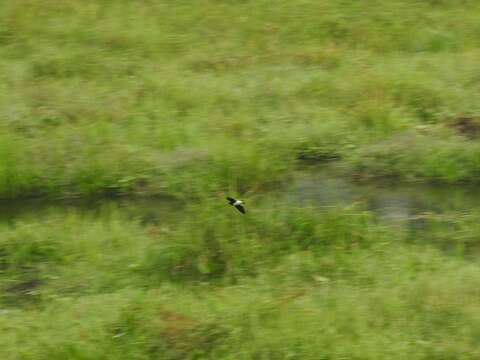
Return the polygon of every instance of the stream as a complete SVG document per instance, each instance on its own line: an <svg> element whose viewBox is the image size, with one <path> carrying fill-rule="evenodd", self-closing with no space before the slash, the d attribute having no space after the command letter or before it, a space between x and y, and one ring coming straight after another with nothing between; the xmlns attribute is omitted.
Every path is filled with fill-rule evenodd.
<svg viewBox="0 0 480 360"><path fill-rule="evenodd" d="M320 208L331 206L343 206L355 203L361 203L369 210L375 213L379 219L389 222L396 222L408 220L416 215L427 212L437 213L450 212L465 212L480 205L480 187L470 186L456 186L401 183L396 184L379 182L364 184L355 183L328 171L299 171L294 177L292 183L280 191L264 195L268 197L275 196L288 203L298 206L312 204ZM41 219L52 214L73 211L81 216L108 217L111 212L120 211L129 217L139 219L143 224L174 221L181 211L183 204L170 198L160 197L120 197L118 198L104 198L84 200L48 200L40 199L18 200L13 201L7 200L0 201L0 222L9 223L30 219Z"/></svg>
<svg viewBox="0 0 480 360"><path fill-rule="evenodd" d="M354 203L361 203L369 210L373 212L380 218L387 221L407 220L416 215L424 213L465 212L480 205L480 187L471 185L440 185L436 184L377 182L365 184L352 182L327 172L318 172L302 172L297 175L288 196L288 201L302 203L313 203L321 206L348 205Z"/></svg>

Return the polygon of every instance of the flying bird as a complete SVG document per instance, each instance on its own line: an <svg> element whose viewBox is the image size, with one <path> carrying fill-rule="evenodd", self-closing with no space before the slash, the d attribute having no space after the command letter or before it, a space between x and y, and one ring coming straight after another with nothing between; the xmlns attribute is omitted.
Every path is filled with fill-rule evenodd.
<svg viewBox="0 0 480 360"><path fill-rule="evenodd" d="M229 197L227 197L227 201L228 200L230 205L234 206L237 210L244 214L246 213L246 212L243 206L243 201L239 200Z"/></svg>

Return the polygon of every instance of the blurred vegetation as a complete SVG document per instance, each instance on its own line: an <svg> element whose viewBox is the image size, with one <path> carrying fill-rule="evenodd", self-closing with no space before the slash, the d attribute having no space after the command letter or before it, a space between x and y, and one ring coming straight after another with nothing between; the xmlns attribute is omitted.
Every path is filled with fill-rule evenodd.
<svg viewBox="0 0 480 360"><path fill-rule="evenodd" d="M321 212L306 208L284 208L275 215L267 211L264 204L258 204L249 218L232 216L229 208L220 211L213 202L201 213L195 204L187 207L185 218L166 224L144 226L118 210L103 218L81 215L73 210L63 214L53 213L42 221L22 220L1 228L1 274L0 353L4 359L33 358L106 359L271 358L385 358L402 359L406 356L416 359L451 357L475 358L480 355L476 336L480 330L478 297L480 286L479 265L468 258L469 246L478 243L478 214L459 216L424 216L420 224L429 237L419 240L417 231L402 230L377 223L373 215L357 207L337 208Z"/></svg>
<svg viewBox="0 0 480 360"><path fill-rule="evenodd" d="M478 180L478 145L449 126L462 116L475 120L479 115L477 96L480 86L478 5L476 1L391 1L387 3L371 0L356 5L340 0L291 2L246 1L158 2L99 1L41 2L19 0L0 3L0 196L5 197L44 195L65 197L97 193L124 193L140 191L176 194L221 190L261 188L283 179L294 163L340 160L349 174L355 175L358 169L375 177L389 175L417 180L458 182ZM405 132L422 144L396 152L405 142Z"/></svg>
<svg viewBox="0 0 480 360"><path fill-rule="evenodd" d="M478 210L468 214L427 214L416 220L416 228L385 225L369 212L356 206L319 210L263 200L261 194L287 185L296 168L334 162L345 177L361 180L383 178L452 184L477 183L480 178L480 111L478 103L480 84L480 8L477 0L307 1L246 1L5 0L0 2L0 198L113 196L129 194L170 195L189 202L181 215L167 221L147 224L117 208L107 217L59 211L40 219L33 216L0 225L0 358L5 359L406 359L478 359L480 355L480 266L474 255L480 238ZM248 216L241 217L223 204L225 193L249 197Z"/></svg>

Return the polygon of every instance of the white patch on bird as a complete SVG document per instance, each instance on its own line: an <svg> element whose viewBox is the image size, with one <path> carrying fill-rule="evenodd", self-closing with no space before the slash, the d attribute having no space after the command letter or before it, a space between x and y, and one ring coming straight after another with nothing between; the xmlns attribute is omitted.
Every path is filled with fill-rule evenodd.
<svg viewBox="0 0 480 360"><path fill-rule="evenodd" d="M239 200L236 200L234 204L232 205L237 206L243 204L243 202Z"/></svg>

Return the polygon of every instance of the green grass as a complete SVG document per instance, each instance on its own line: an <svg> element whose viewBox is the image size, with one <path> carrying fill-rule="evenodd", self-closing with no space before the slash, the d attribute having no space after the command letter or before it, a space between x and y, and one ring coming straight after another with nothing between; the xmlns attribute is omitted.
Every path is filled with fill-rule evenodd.
<svg viewBox="0 0 480 360"><path fill-rule="evenodd" d="M380 178L451 184L478 183L480 176L480 149L478 139L451 126L460 116L479 121L480 61L480 8L476 0L307 1L181 1L5 0L0 3L0 198L15 200L22 198L94 198L104 195L169 195L181 200L182 210L151 221L120 207L103 214L57 210L40 217L31 215L0 224L0 359L478 359L480 330L478 242L478 212L425 215L412 226L384 225L374 215L356 206L320 210L271 200L289 183L298 168L333 162L345 178L370 180ZM243 217L223 204L226 193L247 198L249 215Z"/></svg>
<svg viewBox="0 0 480 360"><path fill-rule="evenodd" d="M134 192L145 187L152 193L183 193L192 186L198 191L208 183L211 190L260 188L284 177L285 170L304 160L322 161L342 158L349 165L348 155L367 157L365 146L374 143L384 144L404 131L417 132L420 125L437 124L440 128L459 116L478 116L477 95L479 90L478 41L480 33L477 19L479 10L474 1L464 1L460 7L449 1L391 1L387 4L371 1L354 5L339 1L270 3L245 1L240 3L204 1L200 4L174 2L146 3L75 1L67 4L57 1L41 4L23 1L4 1L0 8L0 70L0 133L1 147L0 196L7 197L36 195L75 196L101 192L114 193ZM427 152L423 163L435 163L439 170L418 171L411 163L417 156L405 151L406 161L393 169L389 164L395 154L387 155L380 167L363 160L368 172L378 177L393 171L401 177L440 181L477 181L477 164L468 164L464 175L451 168L449 151L434 157ZM205 162L202 167L209 178L198 174L198 158ZM476 145L467 142L463 145L467 152ZM435 137L426 136L425 143L435 142ZM234 139L241 141L242 146L232 146ZM172 181L185 175L189 181ZM451 133L446 141L457 142Z"/></svg>
<svg viewBox="0 0 480 360"><path fill-rule="evenodd" d="M381 143L368 146L353 154L349 154L349 170L357 173L357 176L368 178L376 177L399 178L409 181L421 181L426 178L432 182L449 184L462 183L477 183L480 173L480 148L478 142L464 139L458 136L452 136L444 131L432 130L423 130L426 132L421 134L408 133L393 137Z"/></svg>
<svg viewBox="0 0 480 360"><path fill-rule="evenodd" d="M379 224L372 214L353 208L338 208L323 212L313 212L308 208L283 209L280 216L261 215L263 205L259 204L258 216L232 217L229 208L220 210L212 204L201 214L195 206L186 210L185 218L168 224L144 226L117 210L104 217L83 216L73 210L67 214L51 213L42 221L27 219L1 228L2 268L0 283L2 289L0 323L0 353L4 359L86 359L103 358L110 359L263 358L334 359L343 357L364 359L379 358L401 359L452 358L475 359L479 354L477 339L480 330L478 296L480 273L478 261L467 260L465 244L478 237L476 218L469 216L455 220L450 217L424 218L425 242L418 241L418 233Z"/></svg>

